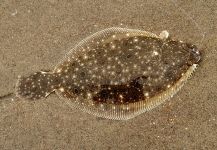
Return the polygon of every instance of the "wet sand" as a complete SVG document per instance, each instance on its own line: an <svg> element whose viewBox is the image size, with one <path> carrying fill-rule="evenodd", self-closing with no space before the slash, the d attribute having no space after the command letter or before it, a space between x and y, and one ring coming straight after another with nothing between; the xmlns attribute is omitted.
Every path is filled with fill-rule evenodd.
<svg viewBox="0 0 217 150"><path fill-rule="evenodd" d="M181 90L178 94L168 101L156 108L133 119L126 121L115 121L102 119L71 108L61 100L54 94L50 95L47 99L34 101L16 100L12 102L10 97L0 101L0 149L71 149L75 150L92 149L173 149L217 149L217 80L217 9L217 4L215 0L205 1L186 1L178 2L177 5L182 7L185 11L179 9L170 1L158 0L149 0L145 2L141 0L127 1L118 0L112 1L90 1L86 0L60 1L55 0L41 1L27 1L17 2L10 0L0 2L0 96L14 91L14 87L18 75L23 75L40 70L51 70L75 44L90 34L105 28L116 26L146 30L158 34L163 30L168 30L173 38L196 43L200 49L203 49L203 60L193 76ZM204 40L201 41L203 32L206 32ZM194 20L189 19L185 13L188 13ZM198 22L198 27L194 22Z"/></svg>

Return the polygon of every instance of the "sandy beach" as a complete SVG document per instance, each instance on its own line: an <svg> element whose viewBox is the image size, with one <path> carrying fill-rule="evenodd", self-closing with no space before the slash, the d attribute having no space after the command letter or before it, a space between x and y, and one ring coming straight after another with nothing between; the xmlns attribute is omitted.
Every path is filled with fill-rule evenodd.
<svg viewBox="0 0 217 150"><path fill-rule="evenodd" d="M95 32L110 27L120 27L145 30L158 34L163 30L167 30L170 34L172 38L190 42L196 44L203 53L202 61L190 80L185 85L173 98L154 109L128 121L116 121L99 118L85 113L79 110L71 108L56 95L52 94L46 99L34 101L28 101L20 99L12 101L11 97L0 99L0 149L5 150L26 150L32 149L37 150L41 149L46 150L116 150L123 149L142 150L183 149L212 150L217 149L217 52L217 2L213 0L174 1L170 0L107 0L98 1L82 0L62 1L54 0L26 1L28 0L18 1L9 0L0 2L0 97L12 92L16 83L18 75L23 75L35 72L41 70L52 70L55 66L73 46L81 40Z"/></svg>

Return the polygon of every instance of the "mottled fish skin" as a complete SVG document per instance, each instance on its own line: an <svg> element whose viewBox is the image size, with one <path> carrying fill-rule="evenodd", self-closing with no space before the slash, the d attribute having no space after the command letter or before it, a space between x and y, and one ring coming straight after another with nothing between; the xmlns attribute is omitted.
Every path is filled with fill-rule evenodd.
<svg viewBox="0 0 217 150"><path fill-rule="evenodd" d="M145 100L146 98L150 98L163 91L175 84L187 70L194 60L192 59L188 49L186 49L186 44L175 41L163 41L162 39L139 36L128 37L110 42L111 43L101 43L90 49L89 51L87 50L76 58L68 62L64 62L57 70L61 70L61 78L66 82L61 86L64 90L63 94L75 96L73 90L77 90L76 94L81 95L85 98L90 97L96 102L103 103L110 103L117 104L132 103Z"/></svg>
<svg viewBox="0 0 217 150"><path fill-rule="evenodd" d="M34 100L46 97L52 92L56 89L58 89L60 86L62 82L59 77L60 74L56 73L52 73L40 71L30 75L27 77L19 77L16 87L16 93L17 97L31 99L29 100Z"/></svg>
<svg viewBox="0 0 217 150"><path fill-rule="evenodd" d="M26 97L30 99L38 99L46 96L53 91L56 90L61 97L70 101L88 112L95 115L111 119L127 119L137 116L142 109L147 109L148 101L159 96L164 92L175 86L191 67L199 62L201 58L200 53L195 45L169 39L163 39L151 33L127 29L117 28L111 28L92 36L87 40L85 40L63 59L56 67L52 73L37 73L21 80L19 80L18 93L21 97ZM36 85L40 85L33 88L28 86ZM144 107L139 105L144 104ZM139 110L136 104L138 104Z"/></svg>

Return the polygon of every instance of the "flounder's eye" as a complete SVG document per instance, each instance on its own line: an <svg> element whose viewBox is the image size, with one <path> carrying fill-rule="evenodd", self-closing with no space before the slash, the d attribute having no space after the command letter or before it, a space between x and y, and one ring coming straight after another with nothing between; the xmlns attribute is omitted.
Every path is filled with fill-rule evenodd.
<svg viewBox="0 0 217 150"><path fill-rule="evenodd" d="M192 45L191 50L191 52L196 54L199 55L200 55L200 53L198 49L195 45Z"/></svg>
<svg viewBox="0 0 217 150"><path fill-rule="evenodd" d="M190 45L189 48L189 52L193 54L194 55L200 55L200 53L198 49L195 45Z"/></svg>
<svg viewBox="0 0 217 150"><path fill-rule="evenodd" d="M200 55L200 53L197 47L195 46L197 45L188 44L190 43L182 43L182 45L183 49L184 49L191 53L196 55Z"/></svg>
<svg viewBox="0 0 217 150"><path fill-rule="evenodd" d="M183 43L182 45L183 49L184 49L188 51L190 55L189 56L189 60L190 64L189 62L190 65L198 63L201 59L201 54L197 47L194 45L187 43Z"/></svg>

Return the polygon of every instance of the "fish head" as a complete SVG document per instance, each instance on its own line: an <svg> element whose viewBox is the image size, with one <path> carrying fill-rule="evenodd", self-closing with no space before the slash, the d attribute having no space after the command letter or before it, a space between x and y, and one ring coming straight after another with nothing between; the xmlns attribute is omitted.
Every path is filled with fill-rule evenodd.
<svg viewBox="0 0 217 150"><path fill-rule="evenodd" d="M195 45L188 43L182 43L182 45L183 49L184 49L189 53L188 62L189 65L196 64L198 64L201 60L201 52L196 45Z"/></svg>

